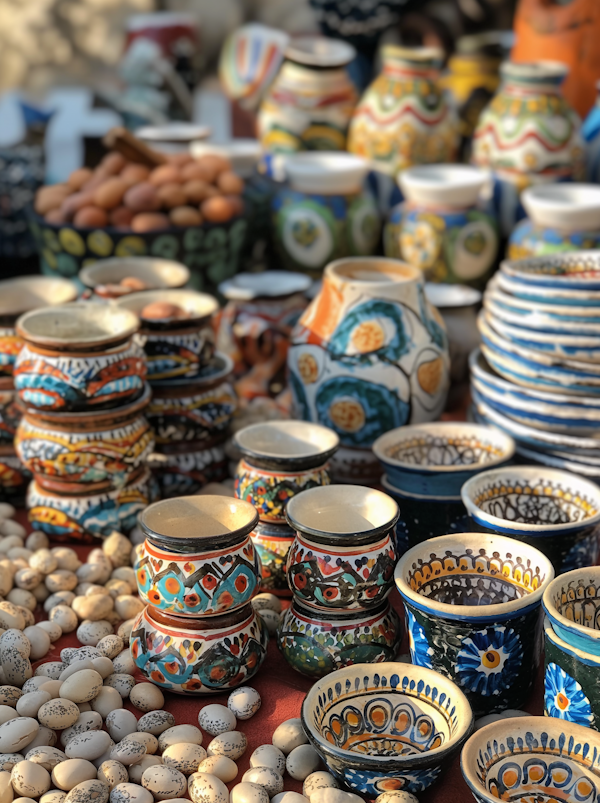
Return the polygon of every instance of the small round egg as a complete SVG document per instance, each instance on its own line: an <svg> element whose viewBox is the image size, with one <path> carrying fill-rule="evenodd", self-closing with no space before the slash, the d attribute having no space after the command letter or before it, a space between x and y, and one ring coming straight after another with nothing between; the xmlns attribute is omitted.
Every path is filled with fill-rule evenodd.
<svg viewBox="0 0 600 803"><path fill-rule="evenodd" d="M230 803L269 803L269 795L263 787L255 783L247 782L243 782L234 786L231 791L230 799Z"/></svg>
<svg viewBox="0 0 600 803"><path fill-rule="evenodd" d="M206 773L196 772L188 778L188 789L191 800L195 803L229 803L229 791L223 782L215 776Z"/></svg>
<svg viewBox="0 0 600 803"><path fill-rule="evenodd" d="M302 794L309 798L313 792L320 788L339 788L339 784L332 774L326 771L320 770L322 771L316 771L310 774L304 779Z"/></svg>
<svg viewBox="0 0 600 803"><path fill-rule="evenodd" d="M297 780L304 780L312 773L318 770L321 764L320 757L314 748L308 744L304 744L296 747L287 755L286 764L286 768L290 776Z"/></svg>
<svg viewBox="0 0 600 803"><path fill-rule="evenodd" d="M162 759L164 764L174 768L186 775L190 775L198 771L200 765L207 756L206 750L201 745L180 743L171 745L162 753Z"/></svg>
<svg viewBox="0 0 600 803"><path fill-rule="evenodd" d="M184 205L173 208L169 213L169 217L172 224L177 227L192 227L201 225L203 221L202 216L198 210L191 206L185 205L184 201Z"/></svg>
<svg viewBox="0 0 600 803"><path fill-rule="evenodd" d="M282 751L271 744L263 744L256 748L251 755L249 762L251 767L269 767L274 770L283 777L286 767L286 758Z"/></svg>
<svg viewBox="0 0 600 803"><path fill-rule="evenodd" d="M235 715L225 706L218 704L209 704L200 710L198 717L198 721L201 728L212 735L217 735L229 731L235 730L237 723Z"/></svg>
<svg viewBox="0 0 600 803"><path fill-rule="evenodd" d="M243 755L247 748L247 738L245 734L236 730L227 732L221 734L212 739L207 748L207 753L209 756L214 755L223 755L228 757L235 761Z"/></svg>
<svg viewBox="0 0 600 803"><path fill-rule="evenodd" d="M308 739L304 731L300 718L293 718L285 721L278 726L274 732L272 738L272 743L286 755L299 745L308 744Z"/></svg>
<svg viewBox="0 0 600 803"><path fill-rule="evenodd" d="M163 710L155 710L142 715L137 723L137 731L146 732L158 736L169 728L175 726L176 722L174 715L170 712Z"/></svg>
<svg viewBox="0 0 600 803"><path fill-rule="evenodd" d="M253 687L239 687L231 693L228 698L227 705L230 710L238 720L246 720L251 718L260 709L261 703L261 697Z"/></svg>
<svg viewBox="0 0 600 803"><path fill-rule="evenodd" d="M225 783L229 783L237 777L238 771L238 767L234 761L224 756L216 756L205 757L198 767L198 771L214 775Z"/></svg>
<svg viewBox="0 0 600 803"><path fill-rule="evenodd" d="M160 765L156 765L145 770L141 778L142 786L151 792L155 800L166 800L183 796L187 790L187 786L186 777L179 771L171 767Z"/></svg>
<svg viewBox="0 0 600 803"><path fill-rule="evenodd" d="M73 221L75 227L82 228L103 228L107 226L108 222L108 218L105 210L93 205L80 208L75 215Z"/></svg>
<svg viewBox="0 0 600 803"><path fill-rule="evenodd" d="M170 221L168 216L162 213L153 213L148 212L136 214L131 221L131 230L138 233L166 229L170 227Z"/></svg>
<svg viewBox="0 0 600 803"><path fill-rule="evenodd" d="M230 202L223 197L217 196L209 198L202 202L200 210L204 218L211 222L227 222L234 214L234 210Z"/></svg>

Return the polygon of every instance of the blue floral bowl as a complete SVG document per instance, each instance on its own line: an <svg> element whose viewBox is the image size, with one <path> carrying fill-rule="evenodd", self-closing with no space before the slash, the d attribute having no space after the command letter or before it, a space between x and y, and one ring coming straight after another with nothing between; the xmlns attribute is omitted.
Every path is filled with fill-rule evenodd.
<svg viewBox="0 0 600 803"><path fill-rule="evenodd" d="M440 672L453 680L464 691L477 717L509 708L520 708L527 700L541 657L541 596L555 575L551 562L534 547L501 536L482 533L459 533L430 539L410 549L398 562L395 574L396 584L404 603L412 664Z"/></svg>
<svg viewBox="0 0 600 803"><path fill-rule="evenodd" d="M596 803L600 789L600 735L591 729L552 718L534 716L503 719L478 730L466 743L461 754L461 769L465 780L478 803L496 803L501 800L529 803L562 801L566 803Z"/></svg>
<svg viewBox="0 0 600 803"><path fill-rule="evenodd" d="M583 651L600 657L600 567L590 567L583 569L577 569L561 575L548 585L542 600L543 607L555 633L569 645Z"/></svg>
<svg viewBox="0 0 600 803"><path fill-rule="evenodd" d="M377 664L358 664L335 671L315 683L306 696L301 711L302 722L309 740L334 776L353 791L368 797L375 797L384 792L399 790L420 793L438 779L457 753L473 729L473 715L466 697L452 681L433 671L402 663L385 662Z"/></svg>

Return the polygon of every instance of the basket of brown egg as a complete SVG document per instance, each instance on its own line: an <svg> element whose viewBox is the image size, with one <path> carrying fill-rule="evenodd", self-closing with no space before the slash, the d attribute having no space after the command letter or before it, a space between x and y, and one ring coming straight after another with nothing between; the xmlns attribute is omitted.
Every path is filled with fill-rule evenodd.
<svg viewBox="0 0 600 803"><path fill-rule="evenodd" d="M108 140L119 148L107 154L96 169L81 168L73 172L65 183L42 187L37 192L31 226L40 256L42 273L75 278L82 268L100 259L148 256L178 261L191 269L190 285L197 289L215 291L219 283L237 272L247 224L241 195L244 189L244 182L231 168L230 162L221 155L206 154L196 160L188 153L162 154L153 151L130 134L119 129L119 135Z"/></svg>

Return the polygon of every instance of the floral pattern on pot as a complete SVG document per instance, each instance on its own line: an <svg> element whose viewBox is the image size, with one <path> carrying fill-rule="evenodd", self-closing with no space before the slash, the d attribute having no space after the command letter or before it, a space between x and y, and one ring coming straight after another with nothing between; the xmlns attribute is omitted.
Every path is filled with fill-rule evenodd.
<svg viewBox="0 0 600 803"><path fill-rule="evenodd" d="M14 364L19 353L24 344L24 340L16 334L14 328L0 328L0 375L5 376L13 376Z"/></svg>
<svg viewBox="0 0 600 803"><path fill-rule="evenodd" d="M309 539L306 535L298 533L287 557L287 575L289 585L295 597L312 607L349 610L373 608L380 604L389 594L393 585L393 574L397 556L393 540L390 533L370 543L353 546L336 546L333 542L325 545Z"/></svg>
<svg viewBox="0 0 600 803"><path fill-rule="evenodd" d="M166 389L163 398L162 389L153 386L153 397L148 408L147 417L155 433L157 444L167 444L176 442L210 440L225 432L238 406L237 396L230 381L225 381L202 393L199 388L197 394L189 384L181 390L180 395L175 395L174 388Z"/></svg>
<svg viewBox="0 0 600 803"><path fill-rule="evenodd" d="M240 543L221 549L195 554L183 554L160 549L147 540L137 548L137 554L134 566L140 596L144 602L164 612L178 616L204 616L231 612L242 607L251 600L258 588L261 571L260 562L249 535Z"/></svg>
<svg viewBox="0 0 600 803"><path fill-rule="evenodd" d="M591 250L600 248L600 231L580 232L566 232L556 229L539 227L528 218L519 222L512 231L507 249L507 257L511 260L517 260L559 252L572 251Z"/></svg>
<svg viewBox="0 0 600 803"><path fill-rule="evenodd" d="M285 523L285 508L289 499L301 492L311 488L330 484L330 478L326 465L306 471L296 472L275 472L253 466L243 459L238 465L234 483L234 492L237 497L253 504L259 513L261 520L276 523Z"/></svg>
<svg viewBox="0 0 600 803"><path fill-rule="evenodd" d="M159 447L149 458L148 465L158 483L161 498L171 498L182 496L193 495L210 482L221 482L229 476L227 459L222 441L216 440L205 442L191 442L181 445L185 447L182 451L172 450L168 447Z"/></svg>
<svg viewBox="0 0 600 803"><path fill-rule="evenodd" d="M83 356L75 356L42 350L26 344L20 351L14 368L15 386L19 397L24 404L41 409L81 411L91 407L99 409L134 400L143 392L146 375L146 367L142 348L131 342L120 347Z"/></svg>
<svg viewBox="0 0 600 803"><path fill-rule="evenodd" d="M523 656L523 649L519 635L512 628L498 627L479 631L474 631L462 641L457 657L457 674L461 685L472 691L486 696L497 695L513 683L519 671Z"/></svg>
<svg viewBox="0 0 600 803"><path fill-rule="evenodd" d="M302 674L312 678L320 678L341 667L364 663L375 663L394 660L402 639L402 626L397 614L388 603L384 603L374 610L366 611L319 611L305 606L295 598L291 606L284 613L277 633L278 647L291 667Z"/></svg>
<svg viewBox="0 0 600 803"><path fill-rule="evenodd" d="M411 656L411 660L414 665L421 666L429 669L433 669L431 661L431 657L434 651L427 641L424 628L419 623L411 612L407 608L406 613L406 623L409 640L409 647Z"/></svg>
<svg viewBox="0 0 600 803"><path fill-rule="evenodd" d="M130 639L131 654L139 670L148 680L164 689L180 694L202 694L222 692L245 683L254 676L265 659L268 640L268 634L258 615L248 606L232 614L216 617L212 623L203 622L204 627L194 628L191 623L165 614L153 614L148 607L139 614L132 628Z"/></svg>
<svg viewBox="0 0 600 803"><path fill-rule="evenodd" d="M590 702L584 693L580 684L562 669L554 663L549 663L546 668L544 679L544 709L547 716L565 720L589 727L593 722L594 718Z"/></svg>
<svg viewBox="0 0 600 803"><path fill-rule="evenodd" d="M272 593L278 596L287 597L292 596L287 579L287 555L295 537L292 531L285 527L260 523L252 534L252 540L260 559L262 569L261 590Z"/></svg>

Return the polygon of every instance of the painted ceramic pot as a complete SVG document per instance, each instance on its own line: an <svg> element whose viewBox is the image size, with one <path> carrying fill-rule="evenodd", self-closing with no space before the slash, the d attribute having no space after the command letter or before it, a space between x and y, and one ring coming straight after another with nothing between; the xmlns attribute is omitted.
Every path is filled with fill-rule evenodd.
<svg viewBox="0 0 600 803"><path fill-rule="evenodd" d="M70 493L84 491L89 492L122 487L143 467L154 448L154 435L144 415L150 399L150 390L147 385L144 393L138 400L110 410L77 413L37 411L34 407L25 411L16 432L15 449L22 463L35 475L38 486L44 489Z"/></svg>
<svg viewBox="0 0 600 803"><path fill-rule="evenodd" d="M163 445L176 443L209 441L224 436L231 421L238 407L238 399L232 383L233 364L229 357L217 352L206 366L199 371L196 377L188 379L172 379L152 382L152 396L146 415L155 434L156 444Z"/></svg>
<svg viewBox="0 0 600 803"><path fill-rule="evenodd" d="M362 478L377 466L370 446L383 433L408 423L418 423L438 418L444 408L449 384L449 361L447 339L443 322L437 310L427 302L420 270L399 261L374 258L335 261L326 267L321 291L311 303L293 331L288 361L290 385L296 417L319 422L338 433L342 449L332 462L332 475L336 481L353 474L354 457L344 455L343 448L355 451L362 464L358 473Z"/></svg>
<svg viewBox="0 0 600 803"><path fill-rule="evenodd" d="M375 665L358 664L335 671L314 684L306 696L301 709L302 722L309 741L321 756L328 769L341 783L360 795L371 798L386 792L420 793L440 778L473 730L473 716L468 700L456 684L439 674L409 664L388 662Z"/></svg>
<svg viewBox="0 0 600 803"><path fill-rule="evenodd" d="M318 611L294 599L291 606L285 610L277 633L278 647L291 667L302 674L313 679L320 678L338 669L358 663L377 663L394 660L402 640L402 627L399 617L387 601L370 610L338 611Z"/></svg>
<svg viewBox="0 0 600 803"><path fill-rule="evenodd" d="M391 210L384 238L386 256L401 258L423 271L427 280L438 282L463 283L483 287L495 263L499 244L496 221L484 208L480 200L480 193L488 178L482 170L465 165L426 165L406 169L399 174L398 182L406 201Z"/></svg>
<svg viewBox="0 0 600 803"><path fill-rule="evenodd" d="M431 539L409 550L399 561L395 571L396 583L405 606L411 656L413 664L435 670L453 679L464 691L477 717L512 707L521 708L528 698L540 662L542 632L541 599L545 589L555 576L552 564L540 551L532 547L501 536L482 533L459 533Z"/></svg>
<svg viewBox="0 0 600 803"><path fill-rule="evenodd" d="M0 501L4 501L22 506L27 492L28 484L31 479L31 473L24 467L11 444L6 443L0 446Z"/></svg>
<svg viewBox="0 0 600 803"><path fill-rule="evenodd" d="M146 366L142 349L133 342L132 337L139 325L138 317L126 310L120 310L106 304L74 303L46 309L35 310L20 317L16 325L16 333L26 341L16 360L14 371L14 380L19 399L25 406L45 410L57 410L75 412L113 407L132 401L141 396L145 388Z"/></svg>
<svg viewBox="0 0 600 803"><path fill-rule="evenodd" d="M556 634L547 618L544 626L545 644L544 711L545 716L600 730L600 657L587 653L568 644Z"/></svg>
<svg viewBox="0 0 600 803"><path fill-rule="evenodd" d="M167 259L137 256L105 259L101 259L82 268L79 273L79 280L85 288L83 296L88 296L95 301L102 299L112 299L132 293L132 290L120 285L121 280L128 277L137 279L145 286L144 290L172 289L184 287L190 279L190 272L186 265Z"/></svg>
<svg viewBox="0 0 600 803"><path fill-rule="evenodd" d="M591 566L584 569L576 569L559 576L546 589L542 602L545 612L555 634L569 645L600 658L600 567Z"/></svg>
<svg viewBox="0 0 600 803"><path fill-rule="evenodd" d="M596 100L584 122L581 131L585 143L586 151L586 180L595 184L600 183L600 81L596 85Z"/></svg>
<svg viewBox="0 0 600 803"><path fill-rule="evenodd" d="M530 63L505 62L501 68L502 83L498 92L480 117L473 139L472 160L474 164L492 171L495 181L494 202L502 234L507 237L523 214L520 205L520 193L530 185L583 179L584 169L584 147L580 132L580 120L562 95L560 87L568 72L568 67L558 62L539 61Z"/></svg>
<svg viewBox="0 0 600 803"><path fill-rule="evenodd" d="M223 436L212 440L183 442L158 447L148 460L148 464L159 486L161 498L170 498L194 494L211 482L221 482L229 477L227 458L225 454Z"/></svg>
<svg viewBox="0 0 600 803"><path fill-rule="evenodd" d="M260 521L252 534L252 539L262 567L261 590L282 597L288 598L292 596L287 580L287 556L295 538L295 532L286 525L274 524Z"/></svg>
<svg viewBox="0 0 600 803"><path fill-rule="evenodd" d="M25 341L15 333L15 324L21 314L38 308L58 305L74 301L77 297L77 288L71 281L57 277L43 277L36 275L32 276L20 276L0 281L0 378L4 376L12 376L16 359Z"/></svg>
<svg viewBox="0 0 600 803"><path fill-rule="evenodd" d="M595 798L600 775L600 737L596 732L576 724L566 724L555 718L526 716L499 720L477 731L465 744L461 756L461 768L464 779L478 803L495 803L498 799L545 800L557 799L591 801Z"/></svg>
<svg viewBox="0 0 600 803"><path fill-rule="evenodd" d="M600 289L600 255L595 250L575 253L552 254L546 256L521 260L507 260L501 263L501 275L507 277L520 288L520 294L528 293L522 297L549 303L582 306L597 306ZM539 297L533 293L544 296Z"/></svg>
<svg viewBox="0 0 600 803"><path fill-rule="evenodd" d="M571 183L562 185L540 185L528 188L521 196L521 201L528 217L518 223L510 236L507 253L509 259L522 259L557 252L587 250L600 248L600 189L596 185Z"/></svg>
<svg viewBox="0 0 600 803"><path fill-rule="evenodd" d="M95 539L108 537L115 529L126 534L136 526L139 513L158 498L158 489L148 470L143 470L124 487L97 493L86 493L70 494L52 492L44 489L34 480L29 486L26 499L29 520L34 529L43 531L55 541L73 541L81 543L92 543Z"/></svg>
<svg viewBox="0 0 600 803"><path fill-rule="evenodd" d="M268 634L258 614L248 605L237 611L222 615L191 620L169 615L148 606L137 617L130 636L131 653L138 670L151 682L168 691L181 694L212 694L226 691L249 681L258 671L266 656Z"/></svg>
<svg viewBox="0 0 600 803"><path fill-rule="evenodd" d="M290 499L311 488L327 485L331 482L326 464L337 448L339 439L333 431L324 427L302 421L285 420L253 424L238 431L234 437L234 444L242 456L236 472L234 491L236 496L253 504L257 510L261 521L280 524L286 524L285 509Z"/></svg>
<svg viewBox="0 0 600 803"><path fill-rule="evenodd" d="M249 534L257 524L257 513L249 503L220 496L202 495L159 501L148 508L139 516L139 525L147 540L138 547L135 566L139 595L145 603L167 614L196 617L228 613L243 607L251 600L259 587L261 566Z"/></svg>
<svg viewBox="0 0 600 803"><path fill-rule="evenodd" d="M272 203L274 240L277 253L284 266L291 270L302 270L319 278L324 267L333 260L351 256L369 256L376 250L381 230L381 219L374 197L362 187L369 168L367 160L345 153L303 153L287 158L285 168L290 182L275 193Z"/></svg>
<svg viewBox="0 0 600 803"><path fill-rule="evenodd" d="M345 68L355 58L356 50L346 42L320 37L301 37L293 40L285 52L285 61L260 106L257 121L259 138L265 151L273 153L292 153L303 150L343 151L346 147L346 132L357 98L357 92Z"/></svg>
<svg viewBox="0 0 600 803"><path fill-rule="evenodd" d="M114 302L116 306L134 313L140 318L141 326L138 337L146 356L148 378L151 382L172 379L195 377L208 363L214 354L214 334L211 324L211 317L218 309L218 302L213 296L189 290L157 290L130 294ZM143 317L146 306L157 302L162 302L180 307L184 312L182 316L160 319Z"/></svg>
<svg viewBox="0 0 600 803"><path fill-rule="evenodd" d="M557 573L595 565L600 554L600 490L596 484L575 474L539 466L517 466L490 470L481 473L464 484L462 491L462 499L468 511L479 527L491 533L501 533L536 547L551 560Z"/></svg>
<svg viewBox="0 0 600 803"><path fill-rule="evenodd" d="M308 304L306 293L312 282L308 275L288 271L266 271L258 274L246 273L240 274L219 286L219 291L228 301L220 315L217 334L217 348L233 360L236 380L236 390L241 398L247 400L263 396L277 396L286 385L285 370L291 330Z"/></svg>
<svg viewBox="0 0 600 803"><path fill-rule="evenodd" d="M313 488L291 499L286 508L287 521L297 534L287 558L287 573L289 585L295 597L309 607L347 610L372 609L387 598L393 586L393 572L397 557L393 532L399 513L397 504L387 494L361 486L337 485L328 487Z"/></svg>

